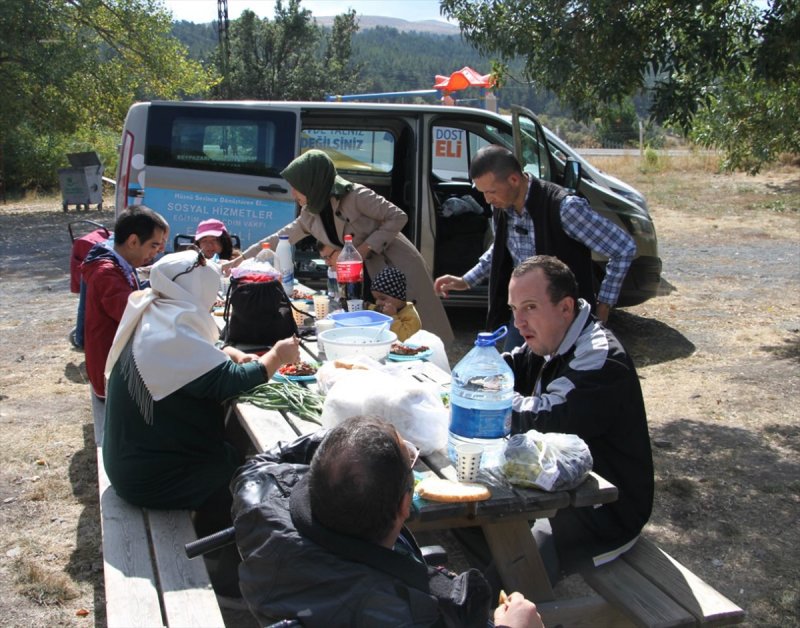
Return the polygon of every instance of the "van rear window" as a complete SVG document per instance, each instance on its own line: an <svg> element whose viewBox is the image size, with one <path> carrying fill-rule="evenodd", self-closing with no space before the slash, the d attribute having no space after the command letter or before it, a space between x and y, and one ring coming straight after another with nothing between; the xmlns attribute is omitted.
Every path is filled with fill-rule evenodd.
<svg viewBox="0 0 800 628"><path fill-rule="evenodd" d="M296 127L296 115L287 111L263 111L254 112L238 109L164 106L152 105L149 111L145 160L148 165L155 166L262 176L278 177L280 172L294 157L294 135Z"/></svg>

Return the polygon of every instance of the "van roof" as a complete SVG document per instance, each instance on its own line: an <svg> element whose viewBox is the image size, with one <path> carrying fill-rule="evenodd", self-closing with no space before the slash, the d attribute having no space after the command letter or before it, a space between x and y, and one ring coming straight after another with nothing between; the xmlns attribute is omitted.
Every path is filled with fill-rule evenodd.
<svg viewBox="0 0 800 628"><path fill-rule="evenodd" d="M488 110L462 106L450 106L430 104L376 103L356 102L285 101L242 100L234 101L201 101L152 101L141 103L147 105L152 104L170 106L207 106L211 105L248 108L296 108L326 110L336 110L373 111L378 110L435 113L453 113L461 115L488 115L504 121L502 116Z"/></svg>

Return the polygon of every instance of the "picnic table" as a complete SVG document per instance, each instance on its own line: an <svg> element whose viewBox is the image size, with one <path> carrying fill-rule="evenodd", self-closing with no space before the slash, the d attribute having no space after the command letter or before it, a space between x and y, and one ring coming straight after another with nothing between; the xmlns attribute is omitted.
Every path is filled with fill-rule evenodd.
<svg viewBox="0 0 800 628"><path fill-rule="evenodd" d="M530 521L542 517L551 517L561 508L605 504L617 499L617 488L595 473L575 490L550 492L511 487L498 471L481 470L478 481L489 487L492 497L483 502L439 503L415 497L407 525L413 531L443 530L465 527L480 526L484 532L504 587L507 591L519 591L537 602L553 600L554 596L544 565L530 530ZM280 441L288 441L321 428L318 424L303 419L289 412L262 409L245 402L235 402L232 407L236 417L257 451L264 451ZM444 450L418 459L414 472L419 476L434 475L456 480L456 471ZM405 376L420 381L429 381L445 389L449 386L450 375L429 362L412 361L403 363ZM304 339L301 343L303 358L316 361L321 358L315 341Z"/></svg>

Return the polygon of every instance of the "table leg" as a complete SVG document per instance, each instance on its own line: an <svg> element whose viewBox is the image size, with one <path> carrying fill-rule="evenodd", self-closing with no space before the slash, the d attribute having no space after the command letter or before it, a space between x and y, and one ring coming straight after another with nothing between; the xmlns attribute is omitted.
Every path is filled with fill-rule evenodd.
<svg viewBox="0 0 800 628"><path fill-rule="evenodd" d="M528 522L523 520L488 523L482 526L488 544L500 576L504 589L508 593L519 591L534 602L543 602L555 599L551 584Z"/></svg>

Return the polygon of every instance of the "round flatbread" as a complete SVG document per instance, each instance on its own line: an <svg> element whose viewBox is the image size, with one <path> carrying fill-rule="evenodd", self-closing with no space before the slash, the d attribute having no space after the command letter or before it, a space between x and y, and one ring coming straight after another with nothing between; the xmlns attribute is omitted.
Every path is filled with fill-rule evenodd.
<svg viewBox="0 0 800 628"><path fill-rule="evenodd" d="M416 487L416 492L420 497L433 501L452 503L461 502L482 501L490 498L491 494L488 488L482 484L465 482L458 482L436 477L429 477L420 481Z"/></svg>

